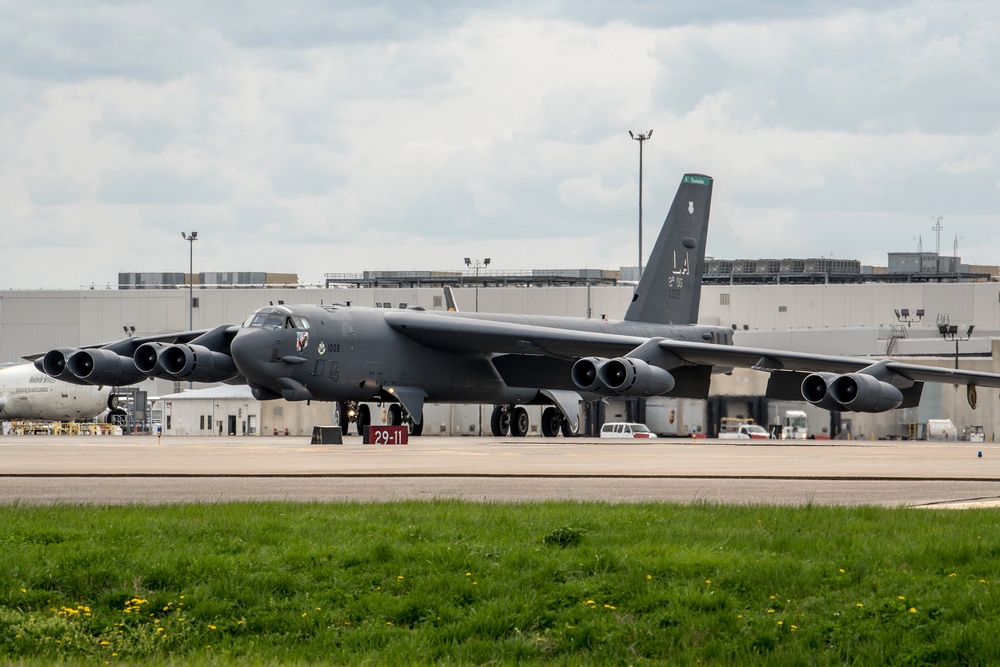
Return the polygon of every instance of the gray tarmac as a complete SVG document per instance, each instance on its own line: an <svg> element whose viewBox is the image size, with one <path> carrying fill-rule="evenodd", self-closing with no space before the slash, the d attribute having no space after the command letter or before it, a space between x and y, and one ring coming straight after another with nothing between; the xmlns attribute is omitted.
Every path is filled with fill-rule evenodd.
<svg viewBox="0 0 1000 667"><path fill-rule="evenodd" d="M626 502L654 501L800 505L806 504L908 506L948 508L1000 506L1000 446L989 443L912 443L821 441L796 444L781 442L734 444L730 441L661 440L641 443L588 439L415 438L406 446L364 446L358 437L345 438L345 445L311 445L309 438L281 437L9 436L0 438L0 504L152 504L249 500L323 501L380 501L451 498L496 503L543 500Z"/></svg>

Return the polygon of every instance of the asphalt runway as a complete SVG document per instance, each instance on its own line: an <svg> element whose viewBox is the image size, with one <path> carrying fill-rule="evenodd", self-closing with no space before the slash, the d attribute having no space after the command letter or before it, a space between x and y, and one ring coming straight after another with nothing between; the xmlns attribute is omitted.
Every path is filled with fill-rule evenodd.
<svg viewBox="0 0 1000 667"><path fill-rule="evenodd" d="M577 439L416 438L404 446L364 446L358 437L345 438L345 445L311 445L308 438L284 437L216 438L125 436L7 436L0 438L0 504L152 504L249 500L325 501L381 501L450 498L496 503L544 500L624 502L654 501L799 505L809 504L907 506L951 508L1000 506L1000 447L990 443L909 443L822 441L805 443L668 440L648 442Z"/></svg>

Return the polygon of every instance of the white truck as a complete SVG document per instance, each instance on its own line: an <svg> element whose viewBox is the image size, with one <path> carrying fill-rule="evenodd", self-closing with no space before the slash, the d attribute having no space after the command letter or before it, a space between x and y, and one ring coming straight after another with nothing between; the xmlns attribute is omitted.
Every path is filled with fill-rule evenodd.
<svg viewBox="0 0 1000 667"><path fill-rule="evenodd" d="M723 418L721 428L717 438L722 439L769 439L770 435L767 430L748 419L739 419Z"/></svg>
<svg viewBox="0 0 1000 667"><path fill-rule="evenodd" d="M781 439L808 439L808 417L806 412L801 410L787 410L784 417L781 434Z"/></svg>

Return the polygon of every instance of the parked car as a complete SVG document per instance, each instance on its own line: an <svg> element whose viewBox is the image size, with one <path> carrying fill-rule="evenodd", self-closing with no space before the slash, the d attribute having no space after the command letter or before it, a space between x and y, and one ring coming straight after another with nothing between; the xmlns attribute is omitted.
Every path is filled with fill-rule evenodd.
<svg viewBox="0 0 1000 667"><path fill-rule="evenodd" d="M639 423L617 422L608 422L603 425L600 434L600 438L638 438L653 439L657 438L656 434L652 433L646 425Z"/></svg>

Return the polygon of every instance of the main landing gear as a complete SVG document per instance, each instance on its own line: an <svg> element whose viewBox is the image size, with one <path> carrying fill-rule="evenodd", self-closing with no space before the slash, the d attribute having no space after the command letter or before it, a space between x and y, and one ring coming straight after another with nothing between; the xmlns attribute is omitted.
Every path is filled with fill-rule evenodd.
<svg viewBox="0 0 1000 667"><path fill-rule="evenodd" d="M351 422L355 423L357 434L363 436L365 427L371 425L371 414L370 407L366 404L352 401L338 403L339 421L343 434L347 435ZM418 425L399 403L392 403L387 406L386 413L386 424L392 426L406 425L408 429L408 435L417 436L422 434L423 421Z"/></svg>
<svg viewBox="0 0 1000 667"><path fill-rule="evenodd" d="M355 401L349 401L338 404L339 420L342 432L345 436L348 432L350 423L356 423L357 435L364 435L364 428L371 424L371 416L369 406Z"/></svg>
<svg viewBox="0 0 1000 667"><path fill-rule="evenodd" d="M406 425L408 428L408 435L417 436L421 435L423 426L423 419L417 425L407 411L399 403L393 403L388 405L387 409L386 420L387 425L394 426Z"/></svg>
<svg viewBox="0 0 1000 667"><path fill-rule="evenodd" d="M528 413L524 407L504 404L494 406L490 422L492 434L496 437L504 437L508 435L512 437L522 437L527 434L530 426ZM566 437L571 437L577 434L570 428L569 422L558 408L549 405L543 410L540 428L543 437L557 437L560 432Z"/></svg>

